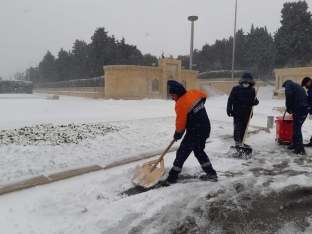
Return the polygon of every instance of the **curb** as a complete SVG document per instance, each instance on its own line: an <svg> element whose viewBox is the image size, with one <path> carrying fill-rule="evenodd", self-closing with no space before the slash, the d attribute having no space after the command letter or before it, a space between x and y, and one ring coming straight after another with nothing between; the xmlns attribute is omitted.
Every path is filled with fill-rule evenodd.
<svg viewBox="0 0 312 234"><path fill-rule="evenodd" d="M14 183L0 187L0 195L1 195L21 190L41 185L47 184L61 180L71 178L80 175L101 170L105 170L108 169L129 163L138 161L159 155L163 152L159 152L151 155L146 154L142 154L138 157L134 157L124 160L112 163L104 167L97 165L93 165L88 167L80 168L52 174L48 176L42 176L44 175L39 176L29 179ZM254 134L260 131L265 131L271 133L269 129L264 127L252 126L258 130L249 131L248 134ZM223 135L218 138L224 139L233 138L233 135ZM177 150L179 146L175 146L168 150L168 152L172 152ZM208 141L205 143L209 143L212 141Z"/></svg>
<svg viewBox="0 0 312 234"><path fill-rule="evenodd" d="M39 185L47 184L61 180L70 178L76 176L91 172L96 171L103 169L103 168L97 165L92 166L83 168L70 170L58 173L52 174L47 177L43 175L26 180L14 183L1 187L0 188L0 195L1 195L12 192L17 191L24 189L33 187Z"/></svg>

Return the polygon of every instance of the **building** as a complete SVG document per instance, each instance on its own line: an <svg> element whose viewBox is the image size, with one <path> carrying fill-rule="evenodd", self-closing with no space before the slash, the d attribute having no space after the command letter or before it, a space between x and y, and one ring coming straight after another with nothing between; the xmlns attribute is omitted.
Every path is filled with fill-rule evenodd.
<svg viewBox="0 0 312 234"><path fill-rule="evenodd" d="M199 89L199 84L197 80L198 71L190 70L181 70L181 60L165 59L158 59L158 67L148 66L122 65L114 65L104 66L105 80L105 99L121 99L128 100L151 99L169 99L167 81L170 80L175 80L181 83L187 90L192 89Z"/></svg>
<svg viewBox="0 0 312 234"><path fill-rule="evenodd" d="M305 77L312 77L312 67L299 67L297 68L292 68L278 69L274 69L275 77L276 79L275 84L275 88L273 92L273 97L280 99L284 99L285 97L284 91L282 85L286 80L291 80L299 84L301 84L302 79Z"/></svg>

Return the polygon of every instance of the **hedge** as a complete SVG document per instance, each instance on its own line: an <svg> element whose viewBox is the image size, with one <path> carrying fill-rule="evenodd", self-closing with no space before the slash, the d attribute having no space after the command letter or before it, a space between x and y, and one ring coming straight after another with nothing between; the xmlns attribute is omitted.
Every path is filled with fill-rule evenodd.
<svg viewBox="0 0 312 234"><path fill-rule="evenodd" d="M232 71L230 70L219 70L217 71L209 71L198 74L197 78L199 79L203 79L220 78L231 78L232 76ZM241 70L238 70L234 71L234 78L238 78L242 77L242 75L247 71Z"/></svg>
<svg viewBox="0 0 312 234"><path fill-rule="evenodd" d="M29 81L25 81L7 80L0 80L0 93L23 93L32 94L33 92L33 82Z"/></svg>
<svg viewBox="0 0 312 234"><path fill-rule="evenodd" d="M79 87L104 87L105 85L105 80L104 76L100 76L102 77L98 77L87 79L82 79L65 81L55 82L50 82L42 84L36 84L35 87L38 88L60 88Z"/></svg>

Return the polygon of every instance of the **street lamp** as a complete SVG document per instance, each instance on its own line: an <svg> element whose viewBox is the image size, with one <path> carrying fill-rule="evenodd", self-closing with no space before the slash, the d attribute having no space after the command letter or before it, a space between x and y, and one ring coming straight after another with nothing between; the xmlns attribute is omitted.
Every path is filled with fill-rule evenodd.
<svg viewBox="0 0 312 234"><path fill-rule="evenodd" d="M19 70L18 68L15 76L15 79L18 80L22 75L23 77L23 71L20 67ZM21 73L20 71L21 69Z"/></svg>
<svg viewBox="0 0 312 234"><path fill-rule="evenodd" d="M37 67L37 63L36 63L32 61L29 63L28 77L28 81L30 81L30 65L31 63L35 63L36 65L35 69L37 70L38 68Z"/></svg>
<svg viewBox="0 0 312 234"><path fill-rule="evenodd" d="M237 9L237 0L236 0L235 9L235 15L234 30L233 44L233 48L232 61L232 80L234 80L234 66L235 50L235 43L236 29L236 25Z"/></svg>
<svg viewBox="0 0 312 234"><path fill-rule="evenodd" d="M10 80L12 80L12 77L13 77L13 80L14 80L15 76L14 73L12 73L10 74ZM13 75L13 76L12 76Z"/></svg>
<svg viewBox="0 0 312 234"><path fill-rule="evenodd" d="M190 16L189 15L188 20L192 22L191 25L191 36L190 51L190 68L188 69L192 70L192 65L193 49L193 38L194 34L193 36L194 32L194 20L195 22L198 18L198 16Z"/></svg>

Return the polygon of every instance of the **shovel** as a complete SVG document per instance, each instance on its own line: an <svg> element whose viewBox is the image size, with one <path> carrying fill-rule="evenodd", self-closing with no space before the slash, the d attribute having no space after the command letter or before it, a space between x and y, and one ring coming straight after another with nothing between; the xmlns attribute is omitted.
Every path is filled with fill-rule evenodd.
<svg viewBox="0 0 312 234"><path fill-rule="evenodd" d="M158 182L162 177L165 173L164 162L163 158L164 156L168 151L169 150L176 140L174 138L162 154L157 160L150 161L143 164L143 165L134 175L132 179L133 183L142 187L143 187L147 188L152 186ZM160 163L160 168L156 166Z"/></svg>
<svg viewBox="0 0 312 234"><path fill-rule="evenodd" d="M244 136L242 142L240 146L231 146L230 148L230 152L229 150L228 155L231 155L232 157L239 158L249 159L252 154L252 148L246 147L244 147L244 143L248 132L248 128L253 111L254 106L252 106L250 114L247 125L245 131ZM257 95L259 87L257 87L254 100L256 100Z"/></svg>

